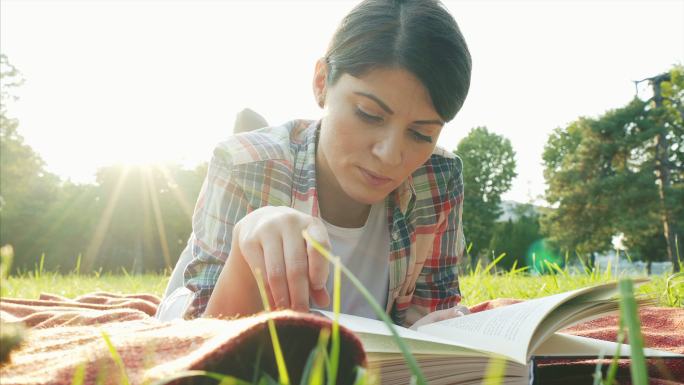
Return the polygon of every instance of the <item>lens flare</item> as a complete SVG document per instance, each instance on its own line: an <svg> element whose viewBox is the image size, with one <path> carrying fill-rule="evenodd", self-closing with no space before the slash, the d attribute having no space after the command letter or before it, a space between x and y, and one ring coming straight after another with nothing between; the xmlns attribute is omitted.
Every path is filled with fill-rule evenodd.
<svg viewBox="0 0 684 385"><path fill-rule="evenodd" d="M537 273L542 274L552 272L553 270L550 265L556 265L562 268L564 264L564 261L560 254L552 248L546 239L539 239L532 243L528 249L526 255L527 264L531 267L531 269Z"/></svg>

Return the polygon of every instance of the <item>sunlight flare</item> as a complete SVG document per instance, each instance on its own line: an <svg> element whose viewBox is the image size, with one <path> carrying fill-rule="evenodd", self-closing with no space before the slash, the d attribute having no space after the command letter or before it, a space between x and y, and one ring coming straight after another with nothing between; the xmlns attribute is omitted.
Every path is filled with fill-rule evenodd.
<svg viewBox="0 0 684 385"><path fill-rule="evenodd" d="M129 171L129 167L125 167L117 182L113 193L107 204L102 216L101 216L93 236L84 256L84 266L86 271L91 271L93 263L99 252L111 222L113 213L116 206Z"/></svg>

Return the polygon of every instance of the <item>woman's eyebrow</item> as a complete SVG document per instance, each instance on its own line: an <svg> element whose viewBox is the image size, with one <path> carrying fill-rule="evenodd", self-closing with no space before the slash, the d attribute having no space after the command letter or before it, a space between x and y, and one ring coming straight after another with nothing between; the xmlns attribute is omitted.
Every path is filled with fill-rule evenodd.
<svg viewBox="0 0 684 385"><path fill-rule="evenodd" d="M415 121L412 123L419 125L436 125L443 126L444 124L444 122L440 120L418 120L420 121Z"/></svg>
<svg viewBox="0 0 684 385"><path fill-rule="evenodd" d="M374 101L384 110L389 114L394 114L394 113L384 102L374 95L362 92L353 92L357 95L363 96L368 98Z"/></svg>
<svg viewBox="0 0 684 385"><path fill-rule="evenodd" d="M370 99L374 101L384 110L389 114L394 114L394 112L380 99L374 95L367 93L358 91L353 93ZM419 125L436 125L443 126L444 122L440 120L419 120L412 123Z"/></svg>

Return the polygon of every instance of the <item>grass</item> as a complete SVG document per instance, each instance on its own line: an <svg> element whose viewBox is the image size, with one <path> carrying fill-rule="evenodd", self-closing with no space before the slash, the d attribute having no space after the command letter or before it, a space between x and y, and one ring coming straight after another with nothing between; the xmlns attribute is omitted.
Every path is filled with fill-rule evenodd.
<svg viewBox="0 0 684 385"><path fill-rule="evenodd" d="M484 301L499 298L532 299L617 280L615 276L609 276L592 277L587 275L569 275L565 276L553 275L535 276L520 274L516 275L508 274L489 275L477 274L470 274L459 277L463 298L463 304L471 306ZM668 276L650 276L650 281L640 286L635 291L636 295L642 294L652 296L657 300L657 306L670 307L679 307L684 306L682 299L684 295L684 280L680 279L678 286L673 283L668 286Z"/></svg>
<svg viewBox="0 0 684 385"><path fill-rule="evenodd" d="M634 290L630 278L614 275L610 265L589 271L549 265L550 274L538 276L529 274L525 268L514 268L509 271L497 271L497 263L504 257L503 253L485 268L479 265L460 276L460 285L463 291L463 304L472 305L495 298L508 298L531 299L612 281L620 279L620 341L625 333L632 342L632 379L635 384L646 384L647 376L636 305L634 297L643 294L656 299L658 306L684 307L684 272L668 276L651 276L651 281ZM161 296L168 280L168 274L131 275L122 269L122 274L103 273L81 274L78 269L69 274L43 271L43 258L35 270L3 278L2 296L22 298L36 298L43 292L73 297L96 291L104 291L123 294L140 293L149 293ZM358 290L365 296L380 318L386 322L413 373L412 384L426 384L417 363L394 329L392 322L357 279L333 256L314 242L314 246L335 265L334 305L335 317L331 331L322 330L317 347L313 349L306 363L302 385L333 385L336 377L339 351L339 331L337 321L339 310L339 281L341 272L356 285ZM290 384L278 342L275 328L271 322L269 329L279 367L279 382L264 374L260 376L255 372L254 384ZM215 373L196 371L179 374L154 384L159 385L184 377L201 376L214 378L224 384L246 385L245 381ZM505 361L492 359L486 373L485 384L500 384L503 378ZM102 336L122 374L123 384L127 383L125 368L107 335ZM596 384L613 384L617 360L613 360L606 379L600 378L600 366L597 366ZM362 368L358 368L357 384L370 384L368 375ZM78 367L71 384L81 385L83 379L83 368ZM268 311L268 301L263 304Z"/></svg>
<svg viewBox="0 0 684 385"><path fill-rule="evenodd" d="M52 272L44 273L39 276L29 273L8 277L3 283L4 296L10 297L35 299L42 293L50 293L72 298L80 295L97 291L105 291L119 294L148 293L162 296L168 281L168 275L159 274L128 275L107 273L99 274L63 274Z"/></svg>
<svg viewBox="0 0 684 385"><path fill-rule="evenodd" d="M108 273L96 274L61 274L53 272L44 272L38 276L30 272L8 277L3 283L3 296L9 297L35 299L42 293L51 293L71 298L96 291L104 291L121 294L146 293L162 296L169 278L166 274L129 275ZM463 298L463 304L470 306L488 300L498 298L508 298L531 299L616 280L615 276L607 274L601 275L576 274L535 276L524 273L490 273L472 272L459 277ZM638 287L635 294L653 295L657 300L657 306L672 307L684 307L684 273L671 276L658 275L650 276L651 281Z"/></svg>

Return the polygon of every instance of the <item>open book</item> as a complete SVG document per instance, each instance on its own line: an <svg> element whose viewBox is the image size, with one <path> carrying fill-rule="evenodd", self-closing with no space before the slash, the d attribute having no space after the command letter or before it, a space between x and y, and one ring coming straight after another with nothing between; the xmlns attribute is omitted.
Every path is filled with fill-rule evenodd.
<svg viewBox="0 0 684 385"><path fill-rule="evenodd" d="M558 333L560 329L617 311L617 283L609 283L527 301L507 306L420 326L417 331L396 326L398 333L410 348L430 384L481 384L490 359L497 357L507 360L504 384L529 384L531 380L529 365L533 356L588 356L592 357L613 356L617 351L617 343ZM386 325L380 321L350 315L340 314L339 323L353 331L359 336L368 355L369 367L379 369L382 384L406 384L410 376L410 372ZM646 357L684 357L676 354L645 348ZM629 356L630 350L628 345L622 345L620 355ZM331 319L334 315L329 312L320 312Z"/></svg>

